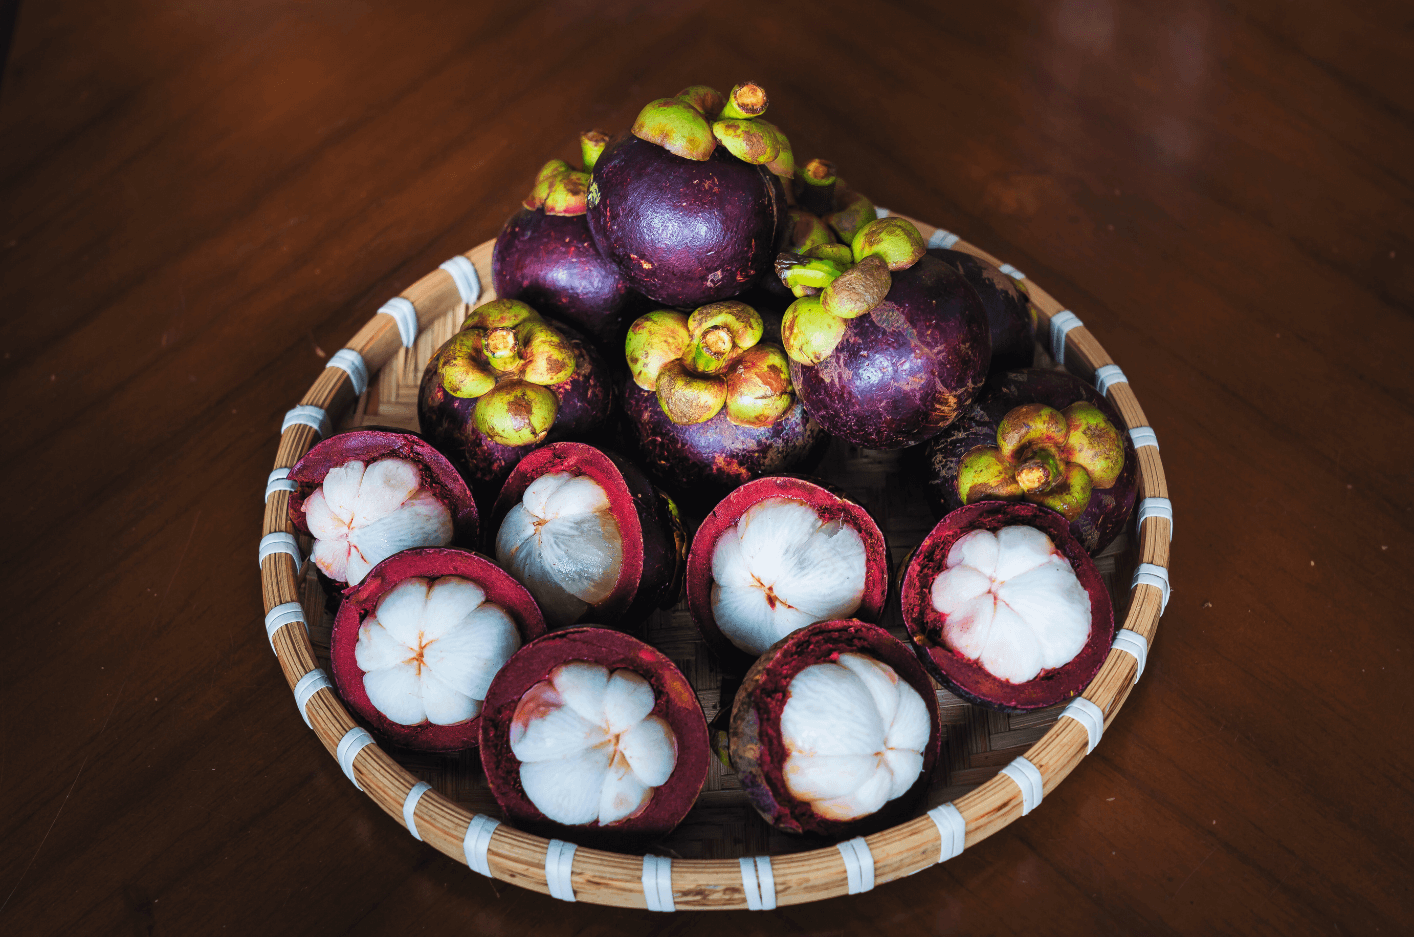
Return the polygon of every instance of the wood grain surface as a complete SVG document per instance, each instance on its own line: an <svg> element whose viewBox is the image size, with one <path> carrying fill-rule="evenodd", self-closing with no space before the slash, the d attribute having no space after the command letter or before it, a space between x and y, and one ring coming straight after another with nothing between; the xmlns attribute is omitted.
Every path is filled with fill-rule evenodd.
<svg viewBox="0 0 1414 937"><path fill-rule="evenodd" d="M1410 714L1414 537L1414 315L1414 14L1407 4L1070 0L963 5L720 2L489 4L346 0L21 4L0 91L0 361L4 615L0 656L0 934L765 933L1400 933L1414 928L1414 721ZM1158 434L1175 506L1174 593L1143 679L1101 744L1035 812L945 865L863 895L765 913L666 916L563 903L479 877L414 840L346 780L298 716L263 631L255 554L260 500L281 417L377 306L445 259L494 235L547 157L572 158L579 129L626 127L642 103L700 81L724 87L748 77L763 83L799 155L827 155L876 202L946 226L1031 274L1078 315L1126 372Z"/></svg>

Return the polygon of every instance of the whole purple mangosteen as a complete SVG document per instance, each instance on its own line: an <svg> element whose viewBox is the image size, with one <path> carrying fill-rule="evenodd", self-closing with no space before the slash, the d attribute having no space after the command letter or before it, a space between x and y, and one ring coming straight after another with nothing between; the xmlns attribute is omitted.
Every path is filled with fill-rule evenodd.
<svg viewBox="0 0 1414 937"><path fill-rule="evenodd" d="M789 177L795 169L789 143L777 128L760 117L766 108L766 96L759 86L749 83L737 86L727 99L706 86L692 86L673 98L655 100L641 111L630 133L617 137L595 162L587 196L589 228L600 254L615 264L632 288L662 304L689 308L731 297L749 288L770 270L788 210L781 176Z"/></svg>
<svg viewBox="0 0 1414 937"><path fill-rule="evenodd" d="M422 433L453 462L467 480L478 502L488 507L518 460L531 450L549 442L593 436L605 426L612 407L613 390L601 358L578 332L540 316L534 309L517 300L497 299L473 309L456 334L430 358L419 389L418 414Z"/></svg>
<svg viewBox="0 0 1414 937"><path fill-rule="evenodd" d="M735 300L704 305L690 315L661 309L634 321L625 344L630 376L625 385L626 436L649 472L695 514L706 513L726 492L757 476L809 468L822 454L829 437L801 406L791 383L789 363L781 346L763 340L763 319L753 308Z"/></svg>
<svg viewBox="0 0 1414 937"><path fill-rule="evenodd" d="M647 302L631 289L617 267L600 255L594 244L586 216L586 198L590 170L610 138L597 130L580 134L585 170L577 172L562 160L551 160L541 169L531 193L523 202L524 207L509 219L495 242L492 258L493 285L499 298L518 299L547 315L566 321L589 335L601 351L614 349L621 343L629 321Z"/></svg>
<svg viewBox="0 0 1414 937"><path fill-rule="evenodd" d="M822 244L803 254L781 254L776 264L779 276L800 297L788 310L782 322L783 345L791 360L791 378L807 410L830 432L868 449L896 449L914 445L939 433L964 411L984 382L991 350L986 314L978 295L961 274L927 253L918 229L903 218L887 217L859 226L850 245Z"/></svg>
<svg viewBox="0 0 1414 937"><path fill-rule="evenodd" d="M928 250L928 255L943 261L963 275L976 291L986 311L992 345L991 372L1029 367L1034 361L1036 316L1026 293L1024 282L1013 279L998 267L976 256L960 251L936 248Z"/></svg>

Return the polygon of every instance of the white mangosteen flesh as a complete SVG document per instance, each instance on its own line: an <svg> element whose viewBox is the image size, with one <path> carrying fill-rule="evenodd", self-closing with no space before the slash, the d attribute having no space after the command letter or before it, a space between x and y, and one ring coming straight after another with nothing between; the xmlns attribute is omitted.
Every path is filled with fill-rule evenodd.
<svg viewBox="0 0 1414 937"><path fill-rule="evenodd" d="M368 464L355 460L330 470L321 485L303 503L307 526L315 539L311 557L319 569L335 581L358 584L372 567L393 554L409 548L447 546L453 539L453 524L449 509L432 491L424 487L417 464L400 458L387 458Z"/></svg>
<svg viewBox="0 0 1414 937"><path fill-rule="evenodd" d="M416 577L405 580L389 591L360 627L354 657L363 673L363 685L373 706L394 723L411 726L424 724L452 725L478 716L492 678L520 646L520 635L512 618L499 606L486 600L481 586L460 577L448 576L432 580Z"/></svg>
<svg viewBox="0 0 1414 937"><path fill-rule="evenodd" d="M923 752L929 742L931 719L921 695L889 666L866 655L845 652L834 662L807 666L791 680L779 728L787 755L784 767L785 783L792 796L809 803L816 814L830 820L847 821L867 816L911 789L923 770Z"/></svg>
<svg viewBox="0 0 1414 937"><path fill-rule="evenodd" d="M649 681L630 669L613 670L591 662L575 661L557 666L547 679L532 686L518 702L510 728L510 750L520 762L521 785L532 804L551 821L567 825L611 824L637 815L648 805L656 788L667 782L677 761L675 733L662 718L650 714L656 701Z"/></svg>
<svg viewBox="0 0 1414 937"><path fill-rule="evenodd" d="M1077 656L1087 643L1091 628L1091 599L1069 563L1044 532L1032 527L1019 525L993 531L975 530L958 539L949 550L946 569L934 579L931 589L932 606L945 617L942 636L947 646L983 667L994 676L1013 683L1029 682L1045 670L1064 666Z"/></svg>
<svg viewBox="0 0 1414 937"><path fill-rule="evenodd" d="M787 634L816 622L849 617L859 608L866 583L866 555L861 537L851 525L838 520L824 522L811 506L796 499L770 498L753 505L718 540L712 556L712 612L718 628L734 645L750 654L759 655Z"/></svg>
<svg viewBox="0 0 1414 937"><path fill-rule="evenodd" d="M496 558L535 598L551 627L561 627L578 621L590 607L602 602L613 590L624 562L621 533L605 490L590 477L558 473L541 475L527 487L520 503L510 509L497 534Z"/></svg>

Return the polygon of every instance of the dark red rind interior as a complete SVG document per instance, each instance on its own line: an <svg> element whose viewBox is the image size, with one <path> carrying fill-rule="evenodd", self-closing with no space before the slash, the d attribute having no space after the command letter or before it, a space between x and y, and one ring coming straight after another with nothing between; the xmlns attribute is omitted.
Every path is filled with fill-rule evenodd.
<svg viewBox="0 0 1414 937"><path fill-rule="evenodd" d="M677 567L676 544L662 498L643 475L625 459L582 443L563 442L552 444L527 455L512 472L494 506L485 540L493 555L495 539L506 516L532 482L543 475L562 472L577 476L589 476L604 489L619 527L624 550L621 570L613 590L604 601L586 611L585 616L613 627L633 627L653 609L677 598L669 595Z"/></svg>
<svg viewBox="0 0 1414 937"><path fill-rule="evenodd" d="M727 495L704 520L694 535L687 562L686 586L689 609L699 630L725 669L740 672L751 666L754 658L731 643L716 623L711 606L712 556L719 538L753 505L770 498L788 498L808 503L826 523L838 519L851 525L860 535L866 550L866 580L860 606L854 614L857 619L875 622L882 614L887 604L890 582L890 556L887 541L881 529L865 509L842 492L816 480L793 476L770 476L749 482Z"/></svg>
<svg viewBox="0 0 1414 937"><path fill-rule="evenodd" d="M486 592L486 600L501 606L517 625L523 645L543 634L547 628L539 609L527 590L488 558L468 551L452 548L418 548L397 553L375 566L361 582L347 592L336 616L331 637L331 667L338 693L354 712L366 721L376 735L416 750L447 752L472 748L478 744L481 715L461 723L445 726L432 725L404 726L387 719L372 704L363 686L363 672L356 663L355 652L360 626L385 594L405 580L413 577L438 578L454 575L474 582Z"/></svg>
<svg viewBox="0 0 1414 937"><path fill-rule="evenodd" d="M493 679L482 714L480 758L493 794L508 820L518 828L543 836L557 836L584 845L608 848L640 846L671 831L691 809L706 780L710 754L705 717L692 686L669 658L645 643L623 633L600 628L580 627L549 633L520 649ZM570 661L589 661L605 666L611 671L627 667L650 682L656 698L652 713L666 720L677 739L677 760L669 780L657 789L642 813L606 827L595 823L571 828L550 821L529 801L520 782L519 761L510 749L510 726L518 701L535 684L546 679L557 666Z"/></svg>
<svg viewBox="0 0 1414 937"><path fill-rule="evenodd" d="M1061 703L1082 693L1104 663L1113 642L1115 626L1110 593L1084 546L1072 535L1064 518L1048 509L1027 503L984 501L954 511L937 524L911 557L900 589L903 617L917 654L933 675L957 694L988 708L1010 712L1023 712ZM949 549L963 535L975 529L993 530L1014 525L1032 526L1045 532L1071 565L1090 597L1092 608L1091 634L1081 652L1065 666L1046 671L1022 685L996 678L979 665L942 645L943 615L932 607L931 588L934 578L945 569Z"/></svg>
<svg viewBox="0 0 1414 937"><path fill-rule="evenodd" d="M738 778L754 808L772 825L787 832L839 837L865 835L898 822L927 787L941 747L941 726L935 688L927 673L906 646L881 627L854 619L815 623L784 638L759 658L747 674L732 709L731 759ZM807 802L796 799L786 788L783 767L787 756L778 725L787 699L790 681L807 666L837 660L840 653L861 652L891 667L922 696L930 715L930 739L923 753L923 770L912 788L871 815L847 822L819 818Z"/></svg>
<svg viewBox="0 0 1414 937"><path fill-rule="evenodd" d="M997 446L997 425L1009 410L1026 403L1040 403L1061 410L1082 399L1096 405L1118 431L1124 444L1125 464L1114 485L1107 489L1093 489L1090 503L1080 517L1070 524L1070 531L1094 555L1104 550L1126 526L1138 493L1138 459L1133 443L1118 412L1091 384L1067 372L1048 369L1025 369L994 374L965 414L926 447L927 496L937 517L963 506L955 488L959 460L974 446Z"/></svg>
<svg viewBox="0 0 1414 937"><path fill-rule="evenodd" d="M424 485L435 491L451 512L454 528L454 543L469 546L476 545L478 536L478 511L467 484L448 459L422 437L409 433L379 430L360 429L337 434L316 444L290 470L289 478L298 483L298 488L289 495L288 509L291 522L303 533L309 532L303 507L305 501L322 483L328 471L352 461L371 462L390 457L402 458L418 464Z"/></svg>

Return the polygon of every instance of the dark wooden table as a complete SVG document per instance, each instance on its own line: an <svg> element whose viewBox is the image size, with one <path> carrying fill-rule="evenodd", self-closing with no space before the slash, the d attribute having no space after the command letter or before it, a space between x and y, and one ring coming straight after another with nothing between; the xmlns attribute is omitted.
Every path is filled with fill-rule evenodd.
<svg viewBox="0 0 1414 937"><path fill-rule="evenodd" d="M0 325L5 613L0 670L0 931L7 934L671 933L1396 933L1414 928L1411 721L1414 343L1414 12L1408 4L1077 0L936 5L566 2L550 6L352 0L98 3L30 0L21 6L0 94ZM261 493L283 413L377 305L447 257L495 235L545 158L572 155L577 130L626 127L641 103L701 80L725 87L748 76L763 83L799 154L829 153L875 201L949 227L1025 270L1078 313L1125 370L1158 432L1175 508L1174 593L1143 680L1101 746L1035 813L945 865L865 895L756 915L668 917L563 903L483 879L416 842L351 786L300 721L262 631L255 556Z"/></svg>

